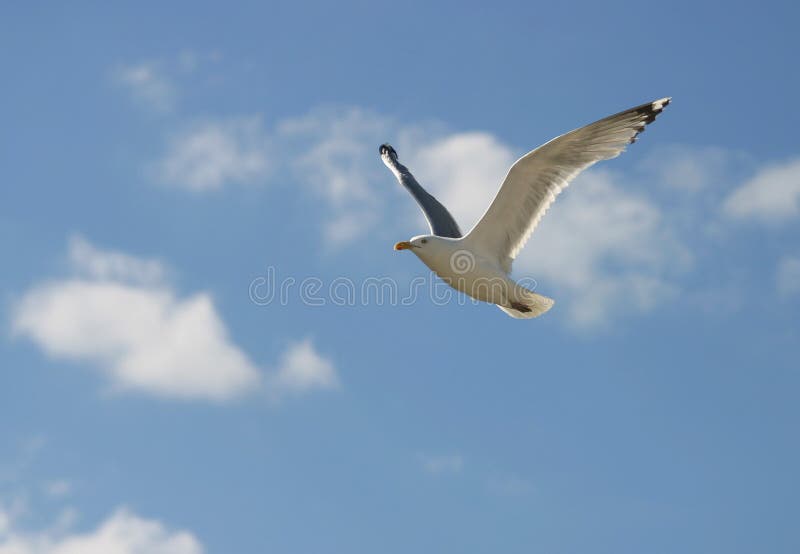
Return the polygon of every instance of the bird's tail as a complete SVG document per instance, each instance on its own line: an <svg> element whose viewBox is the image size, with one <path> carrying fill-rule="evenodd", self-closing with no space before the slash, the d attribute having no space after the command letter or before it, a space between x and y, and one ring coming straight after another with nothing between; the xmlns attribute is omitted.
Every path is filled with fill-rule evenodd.
<svg viewBox="0 0 800 554"><path fill-rule="evenodd" d="M517 319L527 319L536 317L545 313L554 305L554 300L525 289L523 289L521 293L522 298L520 302L514 302L509 306L497 306L510 316Z"/></svg>

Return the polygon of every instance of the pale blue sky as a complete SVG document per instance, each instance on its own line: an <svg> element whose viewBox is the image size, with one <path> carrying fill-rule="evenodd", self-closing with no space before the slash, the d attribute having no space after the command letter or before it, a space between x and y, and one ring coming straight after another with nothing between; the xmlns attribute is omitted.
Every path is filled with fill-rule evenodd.
<svg viewBox="0 0 800 554"><path fill-rule="evenodd" d="M791 2L763 2L748 8L704 2L640 3L353 3L286 5L173 3L6 6L0 18L3 122L0 149L0 241L3 332L0 353L0 554L92 552L193 554L474 552L780 554L798 552L800 332L800 145L796 139L800 10ZM669 95L674 102L621 158L599 165L573 184L553 206L516 265L515 275L534 278L556 307L540 319L516 322L490 306L453 301L441 307L424 294L410 305L334 305L329 293L336 278L392 277L401 291L428 272L415 257L392 251L392 244L427 230L413 203L380 162L376 147L386 140L468 229L514 157L565 131L634 105ZM251 283L274 270L278 279L320 279L325 306L307 306L296 291L285 304L253 302Z"/></svg>

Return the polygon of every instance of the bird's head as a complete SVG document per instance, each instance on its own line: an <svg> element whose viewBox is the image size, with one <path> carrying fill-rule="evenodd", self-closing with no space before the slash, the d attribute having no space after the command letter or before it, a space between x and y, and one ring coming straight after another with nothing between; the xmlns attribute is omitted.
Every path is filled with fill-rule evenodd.
<svg viewBox="0 0 800 554"><path fill-rule="evenodd" d="M434 260L446 255L450 252L449 243L451 239L430 235L422 235L414 237L407 241L398 242L393 248L398 251L403 250L410 250L416 255L424 260Z"/></svg>
<svg viewBox="0 0 800 554"><path fill-rule="evenodd" d="M398 251L403 250L411 250L413 251L421 249L425 249L429 245L431 240L435 238L431 236L418 236L414 237L407 241L402 241L395 244L394 250Z"/></svg>

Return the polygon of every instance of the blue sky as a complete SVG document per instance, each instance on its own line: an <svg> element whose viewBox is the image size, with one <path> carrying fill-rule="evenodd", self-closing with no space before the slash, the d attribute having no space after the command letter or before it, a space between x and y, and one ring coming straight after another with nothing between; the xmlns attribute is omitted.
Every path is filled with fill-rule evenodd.
<svg viewBox="0 0 800 554"><path fill-rule="evenodd" d="M284 5L173 3L6 6L0 19L3 121L0 239L3 333L0 348L0 554L144 553L507 552L795 553L800 547L797 531L800 320L800 151L796 137L798 8L788 1L721 7L709 2L532 4L362 3ZM583 174L554 204L515 265L515 276L534 279L556 307L540 319L516 322L488 305L432 298L435 282L416 258L391 251L395 242L426 231L423 218L377 156L377 145L389 140L422 183L449 206L464 229L473 225L516 156L563 132L634 105L669 95L674 102L626 153ZM409 303L361 297L365 281L390 278L403 299L418 278L425 284ZM266 287L292 279L285 301L265 299Z"/></svg>

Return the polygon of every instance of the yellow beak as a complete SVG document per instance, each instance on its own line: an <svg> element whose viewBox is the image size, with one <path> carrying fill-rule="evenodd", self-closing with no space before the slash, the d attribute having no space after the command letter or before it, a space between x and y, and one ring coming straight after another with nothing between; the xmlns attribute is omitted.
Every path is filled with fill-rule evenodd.
<svg viewBox="0 0 800 554"><path fill-rule="evenodd" d="M399 242L394 246L394 250L398 251L413 248L413 246L410 242L406 241L401 241L403 242Z"/></svg>

